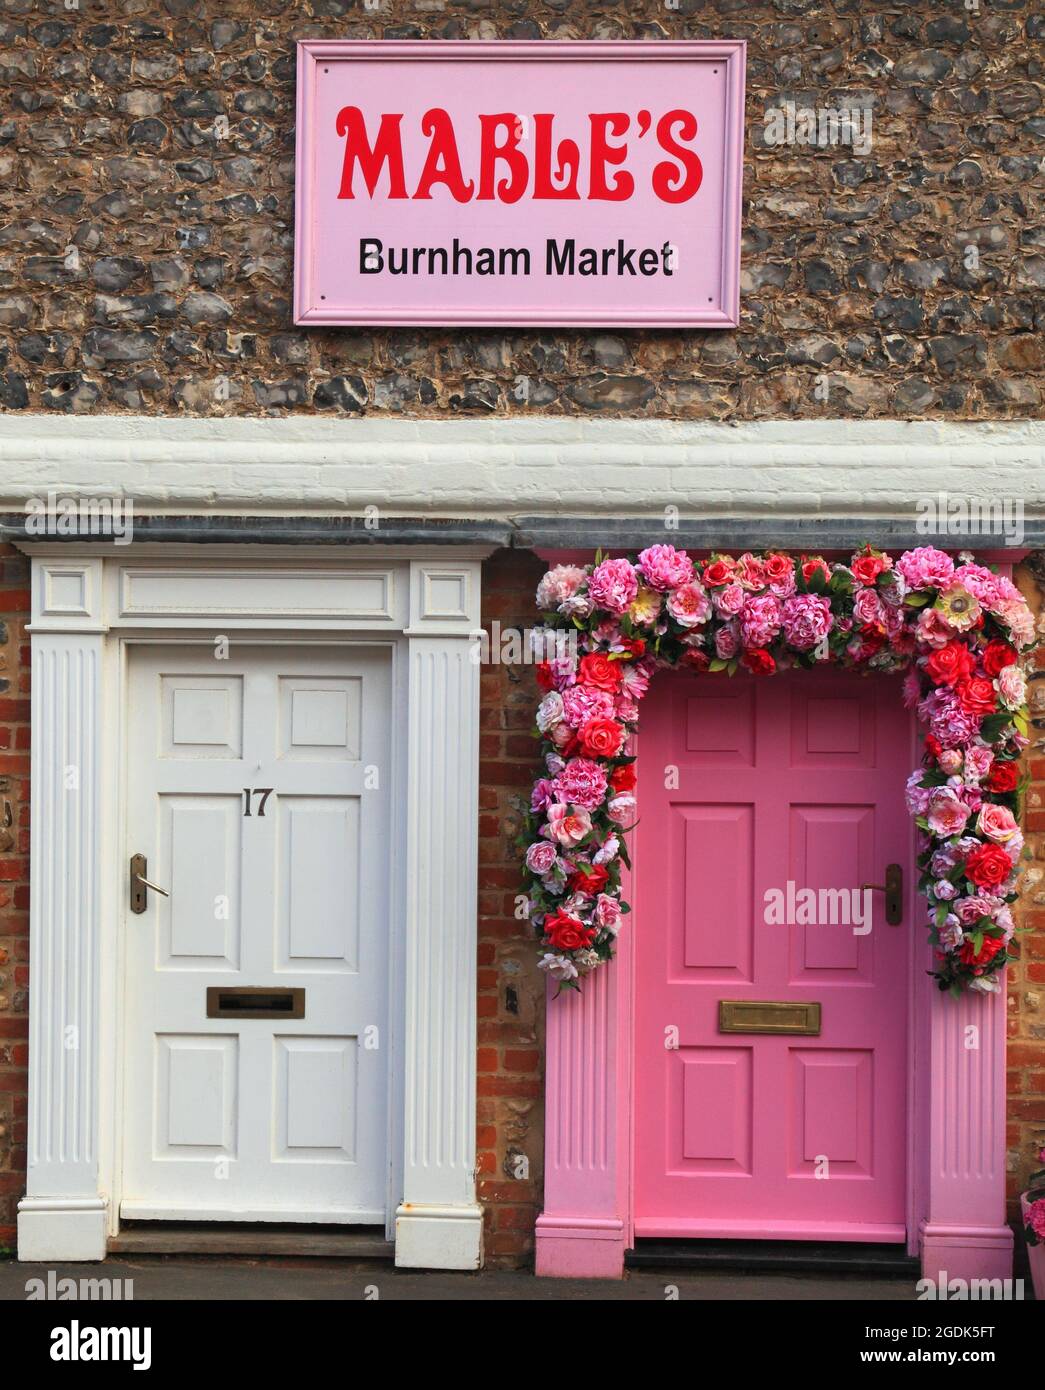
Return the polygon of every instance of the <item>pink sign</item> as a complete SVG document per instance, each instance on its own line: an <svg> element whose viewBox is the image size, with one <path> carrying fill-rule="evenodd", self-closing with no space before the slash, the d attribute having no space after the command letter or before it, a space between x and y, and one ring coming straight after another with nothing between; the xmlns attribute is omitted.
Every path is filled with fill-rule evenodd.
<svg viewBox="0 0 1045 1390"><path fill-rule="evenodd" d="M303 324L388 325L557 325L734 327L738 324L745 45L741 42L495 42L303 41L298 46L295 320Z"/></svg>

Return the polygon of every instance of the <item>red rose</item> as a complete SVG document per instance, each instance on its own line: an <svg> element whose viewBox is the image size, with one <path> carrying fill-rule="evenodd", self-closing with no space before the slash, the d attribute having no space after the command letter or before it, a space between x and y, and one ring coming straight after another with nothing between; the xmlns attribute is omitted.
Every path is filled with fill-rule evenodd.
<svg viewBox="0 0 1045 1390"><path fill-rule="evenodd" d="M971 653L964 643L951 640L941 649L933 651L926 661L925 670L934 684L954 685L958 680L970 676L974 668L974 661Z"/></svg>
<svg viewBox="0 0 1045 1390"><path fill-rule="evenodd" d="M595 929L585 925L578 920L559 910L552 916L545 920L544 931L546 942L558 951L571 951L588 947L595 936Z"/></svg>
<svg viewBox="0 0 1045 1390"><path fill-rule="evenodd" d="M954 686L960 704L966 713L981 717L991 714L996 710L996 693L991 680L982 677L960 678Z"/></svg>
<svg viewBox="0 0 1045 1390"><path fill-rule="evenodd" d="M1005 641L998 639L993 639L987 645L983 653L983 664L986 674L993 679L998 676L1004 667L1014 664L1017 660L1017 653L1015 648Z"/></svg>
<svg viewBox="0 0 1045 1390"><path fill-rule="evenodd" d="M1001 761L993 764L987 777L986 784L989 790L996 793L1007 793L1015 790L1019 780L1019 770L1015 761Z"/></svg>
<svg viewBox="0 0 1045 1390"><path fill-rule="evenodd" d="M633 790L638 780L633 763L615 767L610 775L610 786L616 791L621 792Z"/></svg>
<svg viewBox="0 0 1045 1390"><path fill-rule="evenodd" d="M553 681L551 667L550 663L546 662L537 663L536 670L536 679L539 687L542 691L549 692L553 687Z"/></svg>
<svg viewBox="0 0 1045 1390"><path fill-rule="evenodd" d="M984 936L979 952L975 951L971 940L965 939L959 949L959 957L964 965L986 965L1001 951L1005 949L1005 943L1002 936Z"/></svg>
<svg viewBox="0 0 1045 1390"><path fill-rule="evenodd" d="M707 671L710 665L710 658L707 653L697 648L690 647L685 650L680 659L680 666L700 672Z"/></svg>
<svg viewBox="0 0 1045 1390"><path fill-rule="evenodd" d="M618 722L605 717L598 717L588 721L579 731L579 743L585 755L592 758L610 758L619 752L624 738L624 729Z"/></svg>
<svg viewBox="0 0 1045 1390"><path fill-rule="evenodd" d="M818 571L822 576L825 583L830 580L830 572L825 560L819 556L810 558L802 556L801 571L805 582L808 586Z"/></svg>
<svg viewBox="0 0 1045 1390"><path fill-rule="evenodd" d="M1008 878L1013 868L1012 863L1007 852L997 844L980 844L967 858L965 868L966 877L979 888L996 888Z"/></svg>
<svg viewBox="0 0 1045 1390"><path fill-rule="evenodd" d="M646 647L645 639L639 638L623 638L619 638L621 647L629 654L631 658L639 658L645 653Z"/></svg>
<svg viewBox="0 0 1045 1390"><path fill-rule="evenodd" d="M745 652L742 657L742 662L753 674L760 675L773 674L776 669L776 663L773 657L767 650L754 648Z"/></svg>
<svg viewBox="0 0 1045 1390"><path fill-rule="evenodd" d="M788 556L777 553L771 553L764 558L763 565L763 571L768 584L777 584L786 583L793 574L794 568L794 561Z"/></svg>
<svg viewBox="0 0 1045 1390"><path fill-rule="evenodd" d="M926 754L924 761L932 760L937 762L942 751L942 745L937 737L929 733L925 738L924 743Z"/></svg>
<svg viewBox="0 0 1045 1390"><path fill-rule="evenodd" d="M593 896L601 891L605 886L609 877L608 870L602 865L592 865L582 869L578 869L567 879L567 885L572 892L582 892Z"/></svg>
<svg viewBox="0 0 1045 1390"><path fill-rule="evenodd" d="M612 660L603 653L591 653L582 657L579 666L579 683L584 683L612 693L619 688L621 680L621 672L619 663Z"/></svg>
<svg viewBox="0 0 1045 1390"><path fill-rule="evenodd" d="M860 583L864 585L873 585L877 577L885 569L885 563L882 556L869 554L864 554L854 558L850 566L851 571Z"/></svg>
<svg viewBox="0 0 1045 1390"><path fill-rule="evenodd" d="M730 583L734 577L734 561L717 560L710 563L704 568L703 581L706 586L717 587Z"/></svg>

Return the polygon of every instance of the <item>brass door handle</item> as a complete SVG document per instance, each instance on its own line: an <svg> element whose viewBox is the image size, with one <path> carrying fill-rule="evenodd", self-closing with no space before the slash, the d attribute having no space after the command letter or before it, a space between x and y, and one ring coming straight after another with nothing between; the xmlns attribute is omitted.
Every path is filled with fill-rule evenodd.
<svg viewBox="0 0 1045 1390"><path fill-rule="evenodd" d="M903 875L902 866L896 862L886 866L885 883L883 885L868 883L861 884L861 890L879 891L885 893L885 912L887 924L895 926L901 924L903 917Z"/></svg>
<svg viewBox="0 0 1045 1390"><path fill-rule="evenodd" d="M169 898L169 892L146 878L147 861L144 855L134 854L130 861L130 910L138 915L147 909L147 890L151 889Z"/></svg>

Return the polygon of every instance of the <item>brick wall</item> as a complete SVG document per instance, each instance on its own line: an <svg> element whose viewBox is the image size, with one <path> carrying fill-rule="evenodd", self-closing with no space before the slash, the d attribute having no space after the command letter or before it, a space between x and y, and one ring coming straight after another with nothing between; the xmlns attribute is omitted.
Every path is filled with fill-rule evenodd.
<svg viewBox="0 0 1045 1390"><path fill-rule="evenodd" d="M534 1223L540 1207L543 1154L543 1068L545 983L538 969L530 925L515 916L516 897L522 889L521 861L514 842L520 828L519 806L527 806L538 763L537 746L530 733L538 694L532 666L489 663L481 674L478 986L478 1194L486 1209L485 1249L490 1264L523 1264L532 1253ZM530 553L501 551L485 564L483 576L483 628L491 634L495 620L502 630L530 628L535 622L534 592L545 566Z"/></svg>
<svg viewBox="0 0 1045 1390"><path fill-rule="evenodd" d="M28 562L9 546L0 546L0 1251L14 1245L16 1202L23 1192L26 1157L28 1025L29 682L30 668L28 641L25 631L30 607Z"/></svg>
<svg viewBox="0 0 1045 1390"><path fill-rule="evenodd" d="M0 408L70 413L503 415L508 413L625 414L717 419L861 416L1032 417L1041 403L1045 365L1040 328L1045 265L1034 191L1043 128L1040 47L1045 21L1032 0L987 0L973 13L956 0L916 0L880 7L854 0L439 0L76 0L0 0ZM304 38L745 38L749 42L741 326L737 332L584 332L296 331L291 320L295 39ZM765 146L766 109L787 100L811 106L871 105L875 143L867 156L845 148Z"/></svg>
<svg viewBox="0 0 1045 1390"><path fill-rule="evenodd" d="M1023 894L1017 919L1022 931L1017 934L1015 947L1020 959L1008 969L1008 1024L1007 1131L1010 1219L1018 1216L1018 1196L1030 1171L1042 1166L1035 1156L1045 1144L1045 649L1034 657L1030 671L1031 743L1024 758L1032 779L1027 794L1023 821L1031 857L1024 876ZM1045 567L1038 570L1038 581L1026 565L1016 573L1021 588L1037 614L1043 609L1041 584L1045 584Z"/></svg>

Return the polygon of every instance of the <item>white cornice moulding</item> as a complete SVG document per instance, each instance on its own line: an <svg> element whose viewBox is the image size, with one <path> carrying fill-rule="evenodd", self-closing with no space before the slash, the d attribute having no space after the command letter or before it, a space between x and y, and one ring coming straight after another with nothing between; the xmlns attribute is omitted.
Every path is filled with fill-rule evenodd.
<svg viewBox="0 0 1045 1390"><path fill-rule="evenodd" d="M909 516L914 499L945 492L964 497L991 495L1021 499L1028 515L1045 515L1045 423L1034 421L989 422L806 420L737 423L499 417L485 420L123 417L63 418L0 416L0 509L22 509L27 499L57 493L114 492L132 498L140 513L331 514L377 505L386 516L506 518L522 515L642 516L675 504L688 516Z"/></svg>

